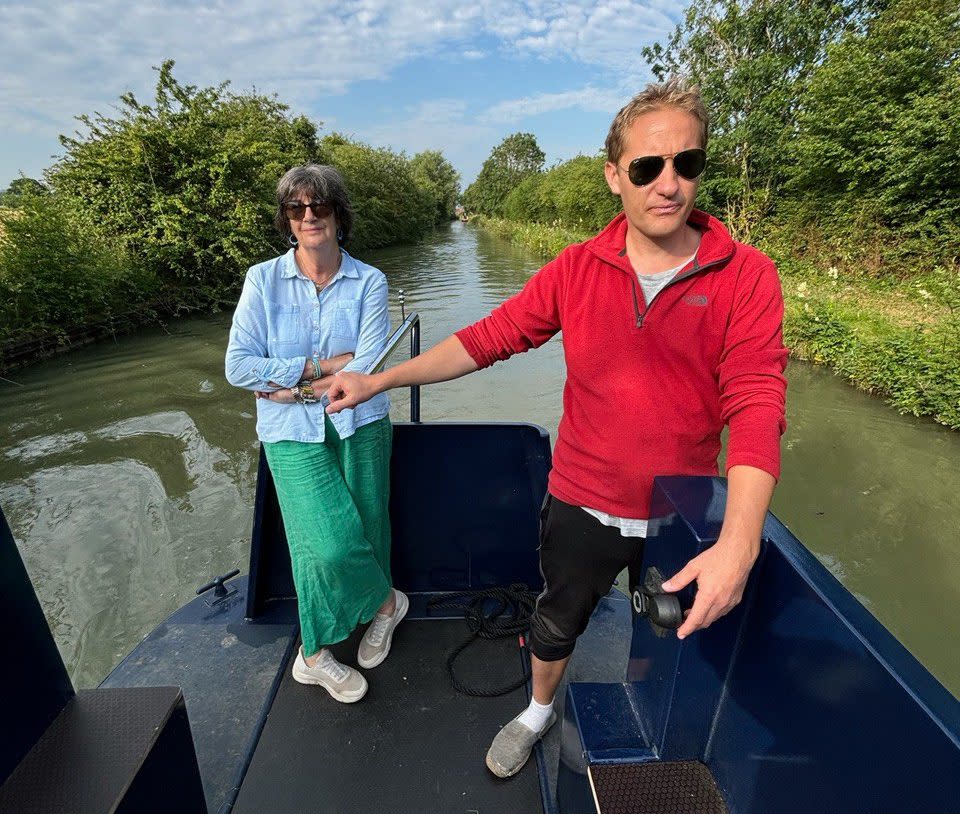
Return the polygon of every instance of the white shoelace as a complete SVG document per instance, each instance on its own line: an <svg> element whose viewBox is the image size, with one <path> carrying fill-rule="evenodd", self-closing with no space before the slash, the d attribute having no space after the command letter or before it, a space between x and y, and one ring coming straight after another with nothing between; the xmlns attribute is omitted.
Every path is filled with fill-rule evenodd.
<svg viewBox="0 0 960 814"><path fill-rule="evenodd" d="M342 682L346 678L348 674L347 668L337 661L329 650L323 649L317 662L317 667L338 682Z"/></svg>
<svg viewBox="0 0 960 814"><path fill-rule="evenodd" d="M381 645L391 621L394 615L386 615L378 613L375 618L367 633L367 637L370 644L376 647Z"/></svg>

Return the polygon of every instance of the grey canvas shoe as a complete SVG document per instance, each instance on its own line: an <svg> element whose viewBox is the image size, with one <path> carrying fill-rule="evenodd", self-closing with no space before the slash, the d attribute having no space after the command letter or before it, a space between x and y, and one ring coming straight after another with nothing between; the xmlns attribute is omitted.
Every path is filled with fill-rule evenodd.
<svg viewBox="0 0 960 814"><path fill-rule="evenodd" d="M550 718L540 731L535 731L519 721L519 716L511 721L496 735L486 756L486 766L497 776L503 778L510 777L520 771L527 761L535 744L556 721L556 712L551 712Z"/></svg>
<svg viewBox="0 0 960 814"><path fill-rule="evenodd" d="M358 664L365 669L373 668L384 661L390 650L394 629L405 616L409 608L409 601L406 595L397 589L393 589L396 599L396 606L393 614L389 616L378 613L363 636L358 649Z"/></svg>
<svg viewBox="0 0 960 814"><path fill-rule="evenodd" d="M308 666L304 659L302 646L300 647L292 669L293 678L300 683L321 686L335 699L343 703L352 703L358 701L366 694L368 687L367 681L360 672L337 661L329 650L325 648L320 651L320 655L314 667Z"/></svg>

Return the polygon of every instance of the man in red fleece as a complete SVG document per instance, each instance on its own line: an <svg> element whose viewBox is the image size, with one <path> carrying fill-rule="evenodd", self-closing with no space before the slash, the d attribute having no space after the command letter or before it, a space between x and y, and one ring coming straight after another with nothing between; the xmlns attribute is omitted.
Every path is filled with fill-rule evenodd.
<svg viewBox="0 0 960 814"><path fill-rule="evenodd" d="M339 374L328 393L330 413L360 403L389 388L450 380L540 345L562 329L567 372L560 423L541 526L541 568L546 582L531 623L533 698L528 708L498 733L486 757L487 766L500 777L512 776L525 764L533 746L554 721L553 698L575 645L597 603L623 568L639 571L655 474L716 474L722 427L728 426L728 500L720 538L663 585L674 592L696 580L696 599L677 635L682 638L709 625L738 604L759 548L762 525L779 472L779 440L784 428L786 351L782 342L783 298L774 264L757 249L734 242L720 221L692 207L705 162L708 116L698 93L675 80L646 88L616 115L607 138L605 176L611 191L622 198L623 212L592 240L569 247L534 275L521 291L474 325L461 330L418 357L375 376Z"/></svg>

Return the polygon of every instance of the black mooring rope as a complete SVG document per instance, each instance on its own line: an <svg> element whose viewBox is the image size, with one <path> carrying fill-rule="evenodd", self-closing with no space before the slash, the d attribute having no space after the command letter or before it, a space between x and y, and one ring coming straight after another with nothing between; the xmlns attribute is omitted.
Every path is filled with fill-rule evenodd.
<svg viewBox="0 0 960 814"><path fill-rule="evenodd" d="M480 590L453 593L428 601L428 609L439 608L462 611L467 625L471 632L467 639L451 652L446 662L452 685L459 693L476 697L494 697L506 694L524 685L531 678L528 670L524 667L524 675L511 685L494 688L483 688L466 685L455 676L454 664L459 655L478 638L495 639L524 634L530 629L530 619L536 603L536 593L528 589L526 585L517 583L505 588L498 587ZM484 614L484 606L488 600L493 600L498 604L489 612Z"/></svg>

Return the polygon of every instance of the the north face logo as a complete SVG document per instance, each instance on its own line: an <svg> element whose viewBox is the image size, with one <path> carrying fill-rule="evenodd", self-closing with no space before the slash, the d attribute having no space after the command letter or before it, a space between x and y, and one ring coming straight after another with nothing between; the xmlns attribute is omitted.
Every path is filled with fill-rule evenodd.
<svg viewBox="0 0 960 814"><path fill-rule="evenodd" d="M706 295L698 294L689 294L684 297L683 300L686 304L694 306L703 307L708 304L708 298Z"/></svg>

